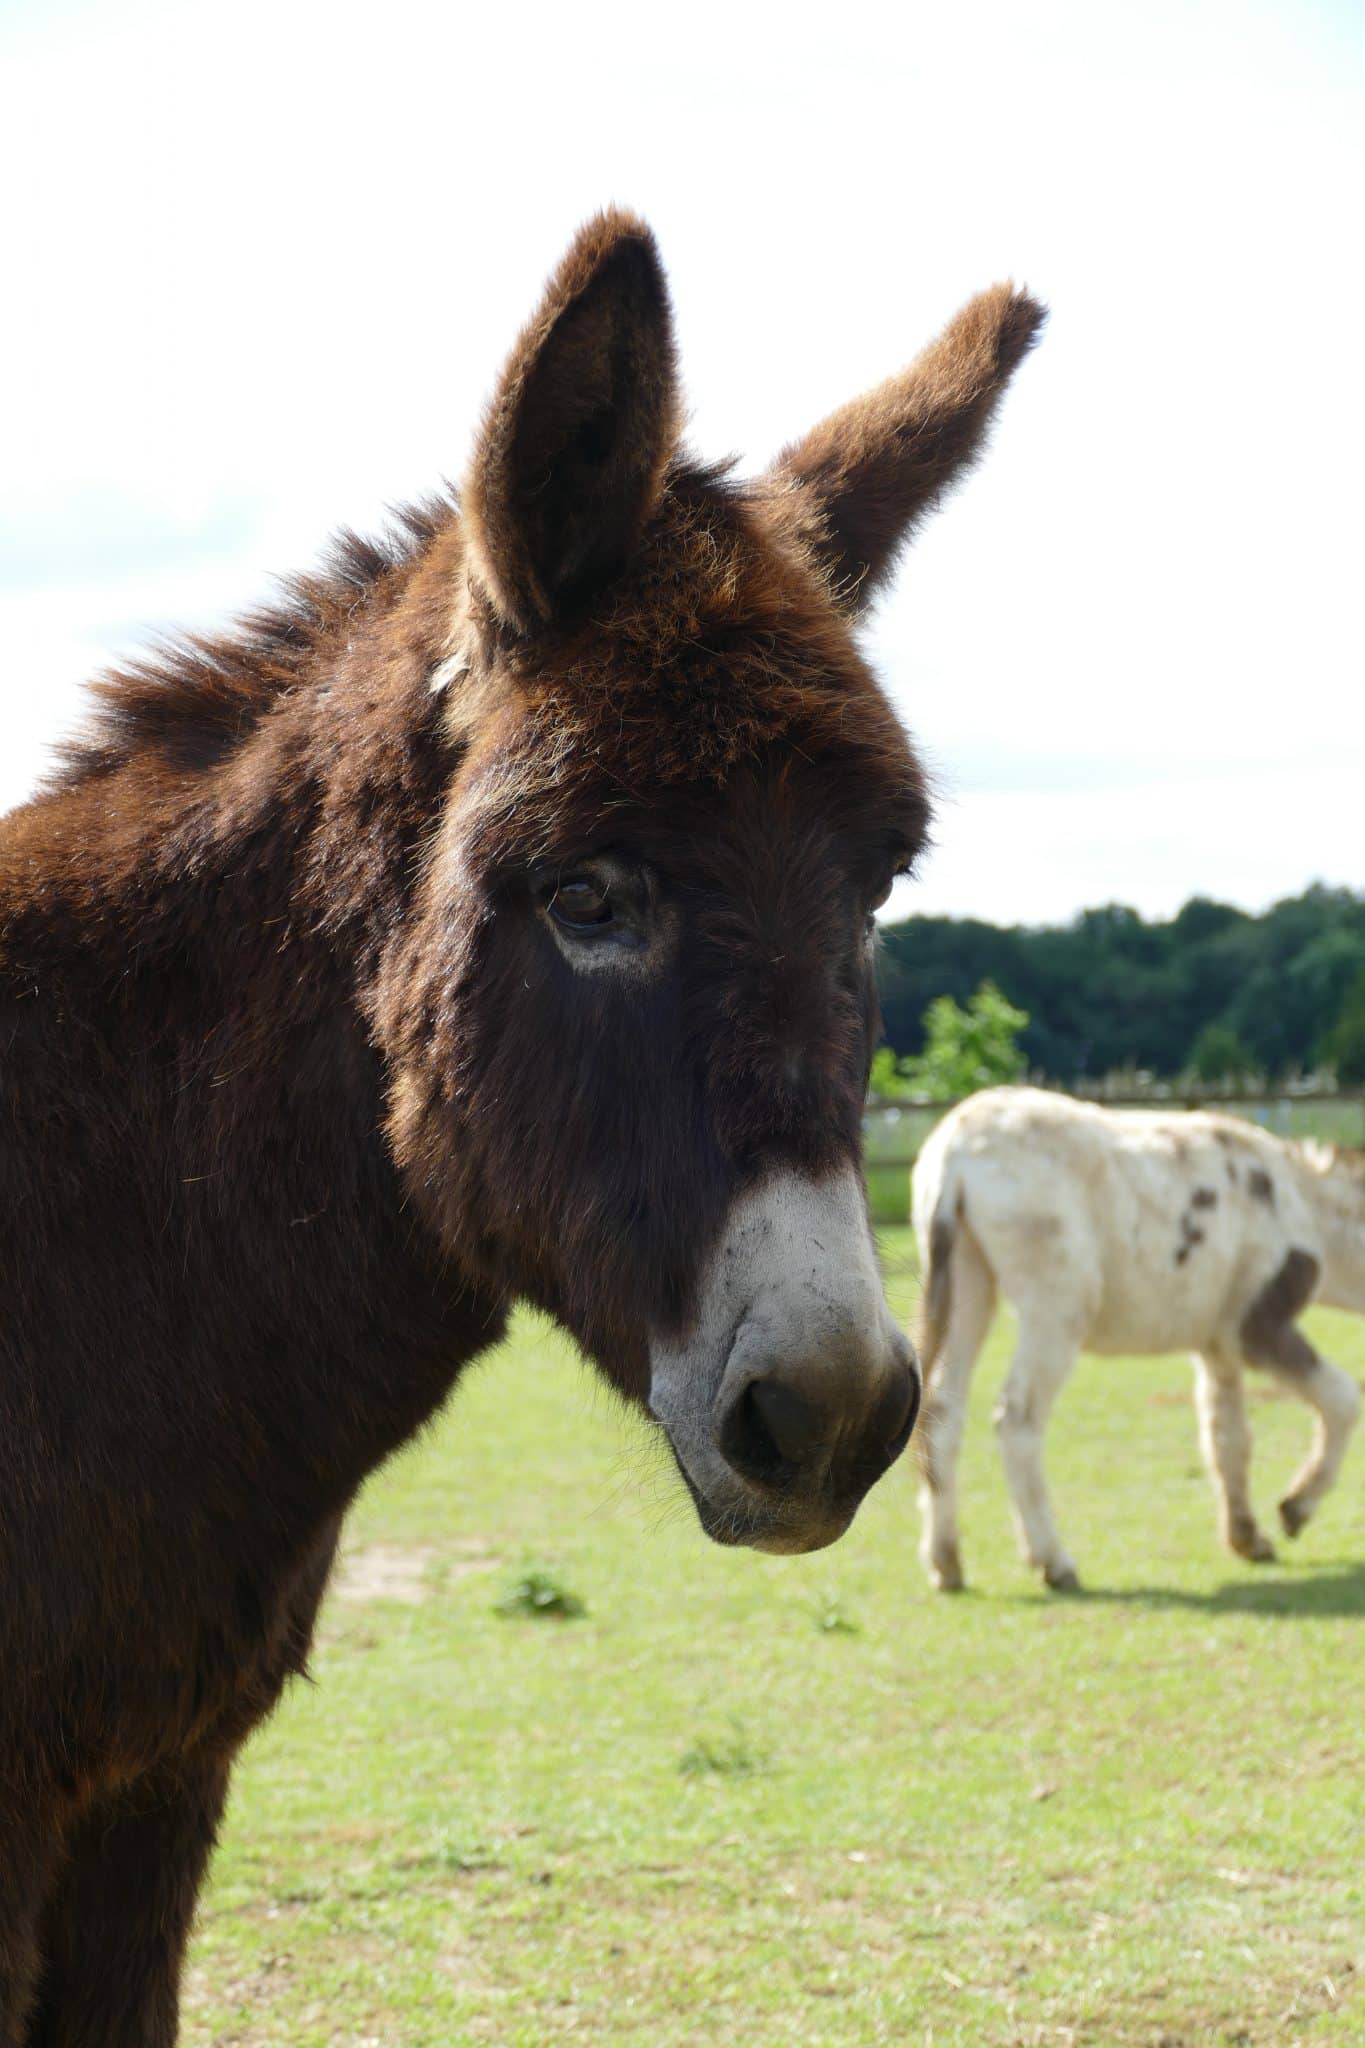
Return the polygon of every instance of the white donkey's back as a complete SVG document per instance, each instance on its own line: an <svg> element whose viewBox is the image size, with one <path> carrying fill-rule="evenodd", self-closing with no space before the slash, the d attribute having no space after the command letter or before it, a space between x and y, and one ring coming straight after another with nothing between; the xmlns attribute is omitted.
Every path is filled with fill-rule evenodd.
<svg viewBox="0 0 1365 2048"><path fill-rule="evenodd" d="M1313 1352L1295 1320L1314 1296L1365 1312L1365 1177L1351 1156L1286 1144L1239 1120L1210 1114L1115 1112L1042 1091L1010 1088L982 1092L945 1117L922 1149L913 1178L913 1210L926 1288L920 1339L927 1394L919 1438L924 1465L925 1559L936 1585L961 1585L955 1478L969 1377L1002 1290L1019 1312L1019 1343L995 1418L1024 1553L1053 1586L1074 1585L1075 1568L1055 1528L1043 1478L1042 1438L1051 1404L1082 1348L1117 1354L1192 1349L1197 1355L1197 1396L1205 1454L1222 1503L1224 1539L1243 1557L1274 1556L1252 1515L1247 1489L1250 1446L1241 1381L1244 1363L1265 1368L1318 1412L1315 1449L1279 1509L1287 1532L1298 1533L1335 1476L1361 1399L1354 1381Z"/></svg>

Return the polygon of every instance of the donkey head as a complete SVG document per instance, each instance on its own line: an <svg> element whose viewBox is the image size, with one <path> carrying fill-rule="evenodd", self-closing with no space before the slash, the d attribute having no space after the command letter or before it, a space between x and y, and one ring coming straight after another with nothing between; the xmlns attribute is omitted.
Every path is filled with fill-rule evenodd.
<svg viewBox="0 0 1365 2048"><path fill-rule="evenodd" d="M909 531L977 452L996 402L1043 317L1029 298L1001 287L975 300L914 367L825 422L749 486L684 457L668 295L652 237L638 221L614 213L579 236L505 370L467 476L447 659L435 673L458 763L405 946L390 975L396 1053L390 1136L398 1161L457 1264L482 1284L528 1296L562 1321L618 1388L661 1424L709 1534L777 1551L831 1542L910 1435L919 1397L916 1361L884 1304L860 1180L860 1116L877 1025L872 914L924 842L928 808L920 765L857 648L853 627Z"/></svg>

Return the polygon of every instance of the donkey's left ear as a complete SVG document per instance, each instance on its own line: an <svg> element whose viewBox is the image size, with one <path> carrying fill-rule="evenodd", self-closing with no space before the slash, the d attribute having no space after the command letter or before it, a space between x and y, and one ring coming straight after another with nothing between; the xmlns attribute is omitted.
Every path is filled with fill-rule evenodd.
<svg viewBox="0 0 1365 2048"><path fill-rule="evenodd" d="M980 455L991 419L1012 373L1035 340L1047 314L1027 293L1001 284L975 297L908 369L833 414L780 456L768 476L781 488L796 487L804 527L842 605L853 614L862 610L888 575L902 544L955 480Z"/></svg>
<svg viewBox="0 0 1365 2048"><path fill-rule="evenodd" d="M581 230L510 357L483 426L462 500L473 571L504 619L522 633L545 625L620 568L656 499L679 433L679 402L670 310L662 266L650 231L635 217L612 210Z"/></svg>

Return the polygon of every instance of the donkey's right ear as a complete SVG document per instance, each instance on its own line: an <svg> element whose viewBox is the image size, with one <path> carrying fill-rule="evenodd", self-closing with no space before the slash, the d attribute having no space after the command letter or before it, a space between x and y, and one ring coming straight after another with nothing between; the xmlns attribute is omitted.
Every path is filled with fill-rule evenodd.
<svg viewBox="0 0 1365 2048"><path fill-rule="evenodd" d="M904 542L981 452L989 425L1013 372L1033 344L1046 318L1045 309L1026 292L1002 284L975 297L909 368L833 414L780 456L769 477L805 508L810 524L807 536L840 604L852 614L860 613L884 583Z"/></svg>
<svg viewBox="0 0 1365 2048"><path fill-rule="evenodd" d="M635 217L611 210L581 230L511 354L479 437L462 500L472 570L504 621L525 634L545 626L611 576L624 562L657 497L679 434L679 400L670 309L662 266L651 232Z"/></svg>

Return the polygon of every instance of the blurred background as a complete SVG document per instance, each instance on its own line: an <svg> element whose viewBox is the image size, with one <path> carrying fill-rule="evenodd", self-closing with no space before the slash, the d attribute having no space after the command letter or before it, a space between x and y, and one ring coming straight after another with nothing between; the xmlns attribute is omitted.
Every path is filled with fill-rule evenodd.
<svg viewBox="0 0 1365 2048"><path fill-rule="evenodd" d="M546 272L581 219L610 199L647 214L671 268L695 443L759 467L799 428L905 361L976 288L1005 275L1029 283L1054 309L1047 338L1009 395L991 459L922 535L872 631L873 654L933 766L942 797L936 852L890 908L1038 925L1116 901L1159 919L1199 895L1255 910L1317 882L1358 887L1365 878L1358 789L1365 730L1359 578L1362 551L1365 15L1355 0L1162 0L878 8L600 5L484 9L245 3L226 11L121 1L6 0L0 32L0 149L8 206L0 523L0 807L24 797L92 670L166 624L203 625L253 601L271 575L306 566L338 522L373 528L387 507L461 473L481 401Z"/></svg>
<svg viewBox="0 0 1365 2048"><path fill-rule="evenodd" d="M501 5L0 0L0 169L8 202L0 360L0 810L23 800L80 712L81 681L167 627L211 627L317 556L329 533L460 476L478 414L509 344L576 225L609 200L646 214L670 265L695 445L758 468L800 429L907 360L976 289L1011 276L1050 302L1051 327L1010 391L988 461L922 534L870 631L871 653L933 768L937 843L884 912L882 1048L868 1117L871 1190L893 1307L909 1322L918 1294L905 1204L909 1158L947 1100L1024 1073L1117 1100L1221 1098L1276 1129L1365 1141L1365 692L1362 666L1365 13L1357 0L960 0L955 6ZM1349 1687L1365 1604L1365 1510L1357 1459L1308 1539L1258 1573L1219 1553L1180 1360L1087 1363L1064 1401L1049 1449L1090 1594L1050 1601L1015 1559L988 1422L1013 1339L1004 1310L976 1381L963 1470L973 1592L948 1603L923 1586L910 1460L879 1487L836 1552L774 1564L704 1546L689 1507L547 1326L525 1314L443 1423L364 1492L313 1664L242 1768L185 1984L185 2040L223 2048L599 2042L857 2048L1250 2048L1359 2040L1365 1757ZM1283 1483L1307 1440L1304 1416L1256 1388L1257 1485ZM1365 1367L1360 1319L1314 1312L1313 1339L1357 1373Z"/></svg>

